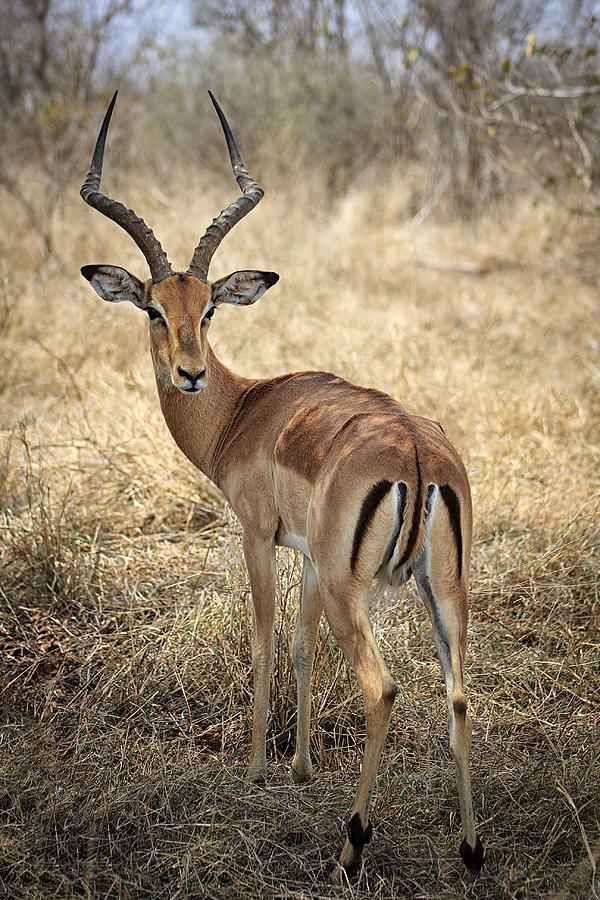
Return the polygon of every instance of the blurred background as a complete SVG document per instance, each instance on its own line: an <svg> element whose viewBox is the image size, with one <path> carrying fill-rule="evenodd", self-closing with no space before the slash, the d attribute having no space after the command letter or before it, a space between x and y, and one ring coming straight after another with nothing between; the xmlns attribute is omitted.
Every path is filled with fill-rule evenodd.
<svg viewBox="0 0 600 900"><path fill-rule="evenodd" d="M335 0L179 0L165 4L148 0L16 0L3 3L0 48L2 119L0 123L0 186L17 202L22 218L35 227L47 252L51 251L59 206L72 177L80 175L107 102L116 87L121 90L120 111L111 129L111 174L123 176L144 169L166 193L172 188L171 180L184 171L223 172L222 146L206 92L209 86L224 103L239 132L250 163L267 173L271 185L303 175L295 190L310 191L312 204L328 204L356 185L400 175L407 186L406 208L397 212L422 220L436 208L461 217L481 214L497 197L526 190L545 193L583 215L598 214L598 135L599 115L598 4L592 0Z"/></svg>

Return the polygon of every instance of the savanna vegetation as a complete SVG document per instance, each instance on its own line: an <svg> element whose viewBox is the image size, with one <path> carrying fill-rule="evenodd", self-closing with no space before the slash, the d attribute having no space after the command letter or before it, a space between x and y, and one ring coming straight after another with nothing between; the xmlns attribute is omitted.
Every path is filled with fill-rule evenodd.
<svg viewBox="0 0 600 900"><path fill-rule="evenodd" d="M338 894L326 880L343 838L365 735L358 683L322 622L314 677L312 751L316 774L305 787L291 784L296 685L289 653L301 571L294 551L281 551L267 785L247 787L243 779L249 746L252 611L238 525L219 493L180 455L161 420L148 355L145 317L133 307L102 304L78 272L81 264L112 261L146 278L144 258L121 230L84 205L78 195L104 108L115 86L121 91L106 153L103 185L150 222L177 267L185 268L200 233L236 191L207 87L219 97L265 200L223 243L211 265L213 278L243 267L274 269L282 279L255 307L219 309L210 332L215 351L237 372L266 376L302 368L324 369L393 394L411 410L441 421L463 456L471 479L475 513L467 687L474 728L471 761L476 819L488 857L478 878L468 876L458 855L459 813L445 723L445 693L427 616L412 584L377 601L372 612L376 633L399 689L373 807L374 836L348 897L587 898L600 894L600 609L599 588L600 356L598 174L598 28L595 2L302 0L196 2L173 10L122 0L86 5L65 0L15 0L0 11L0 210L0 892L11 898L86 897L329 898Z"/></svg>

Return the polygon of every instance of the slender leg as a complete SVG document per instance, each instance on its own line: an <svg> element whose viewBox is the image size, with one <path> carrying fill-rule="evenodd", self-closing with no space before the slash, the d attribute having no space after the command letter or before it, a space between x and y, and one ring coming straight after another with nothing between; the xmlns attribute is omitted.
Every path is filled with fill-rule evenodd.
<svg viewBox="0 0 600 900"><path fill-rule="evenodd" d="M313 667L317 631L322 611L322 607L316 575L310 560L304 556L302 585L298 617L292 644L292 654L297 680L297 728L296 749L292 764L292 778L298 783L309 780L312 774L309 745L310 733L310 686Z"/></svg>
<svg viewBox="0 0 600 900"><path fill-rule="evenodd" d="M339 862L331 877L334 882L342 878L341 867L351 874L359 865L363 847L371 839L372 829L368 815L376 774L389 725L390 715L397 690L374 638L368 615L365 590L365 597L358 603L345 598L340 602L330 597L323 597L326 614L335 636L356 673L363 694L366 723L366 737L364 753L357 791L348 826L348 836L340 855Z"/></svg>
<svg viewBox="0 0 600 900"><path fill-rule="evenodd" d="M427 557L415 570L415 575L420 593L431 618L436 645L446 684L448 707L448 722L450 745L455 763L463 836L460 853L467 868L473 872L478 872L483 862L484 852L481 842L476 834L475 828L468 757L470 751L472 727L466 713L467 705L463 687L463 662L466 646L467 603L466 586L463 581L455 579L443 579L430 573Z"/></svg>
<svg viewBox="0 0 600 900"><path fill-rule="evenodd" d="M273 538L268 540L245 531L243 544L245 558L250 580L254 610L254 628L252 646L252 655L254 682L254 700L251 759L247 775L248 780L252 782L263 782L266 774L266 729L273 655L272 638L274 615L276 580L275 547Z"/></svg>

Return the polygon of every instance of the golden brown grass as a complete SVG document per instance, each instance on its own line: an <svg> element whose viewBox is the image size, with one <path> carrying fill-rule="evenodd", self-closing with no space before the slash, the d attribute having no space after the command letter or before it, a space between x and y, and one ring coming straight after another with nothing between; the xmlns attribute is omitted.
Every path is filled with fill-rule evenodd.
<svg viewBox="0 0 600 900"><path fill-rule="evenodd" d="M299 564L290 551L280 554L280 594L269 740L272 774L266 787L244 786L252 692L249 644L251 612L237 524L216 490L180 456L161 419L147 355L144 316L134 309L104 305L77 273L81 263L114 261L146 277L136 249L120 230L80 204L75 186L58 225L62 253L33 273L34 242L10 207L2 215L9 227L0 262L0 668L2 682L0 883L9 897L332 897L326 877L340 846L359 766L364 724L357 684L323 625L314 681L313 781L302 789L291 784L295 684L289 653L299 583ZM400 688L374 803L375 838L365 854L365 867L347 892L350 897L588 897L600 894L600 609L598 592L600 413L600 322L596 289L598 228L525 198L493 211L475 227L427 223L416 230L405 224L402 192L383 182L377 188L357 190L329 214L311 215L308 197L289 212L289 196L273 194L227 239L212 265L214 277L249 265L281 272L281 283L253 308L220 310L211 332L216 351L240 373L267 375L295 368L323 368L388 391L416 411L442 421L464 457L471 477L476 514L467 684L474 723L472 766L476 815L488 858L478 879L466 875L458 854L458 804L446 735L444 691L427 618L413 587L380 600L373 613L378 638ZM132 190L127 198L152 222L177 266L186 266L198 233L232 192L229 182L222 191L189 207L182 191L167 197Z"/></svg>

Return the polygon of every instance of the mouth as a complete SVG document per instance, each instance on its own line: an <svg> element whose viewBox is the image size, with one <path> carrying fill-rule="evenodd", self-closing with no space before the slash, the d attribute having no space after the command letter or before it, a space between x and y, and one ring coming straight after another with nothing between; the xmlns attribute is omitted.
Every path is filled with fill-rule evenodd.
<svg viewBox="0 0 600 900"><path fill-rule="evenodd" d="M198 394L204 389L205 385L203 384L197 384L193 386L180 386L176 385L179 391L185 394L190 395Z"/></svg>

